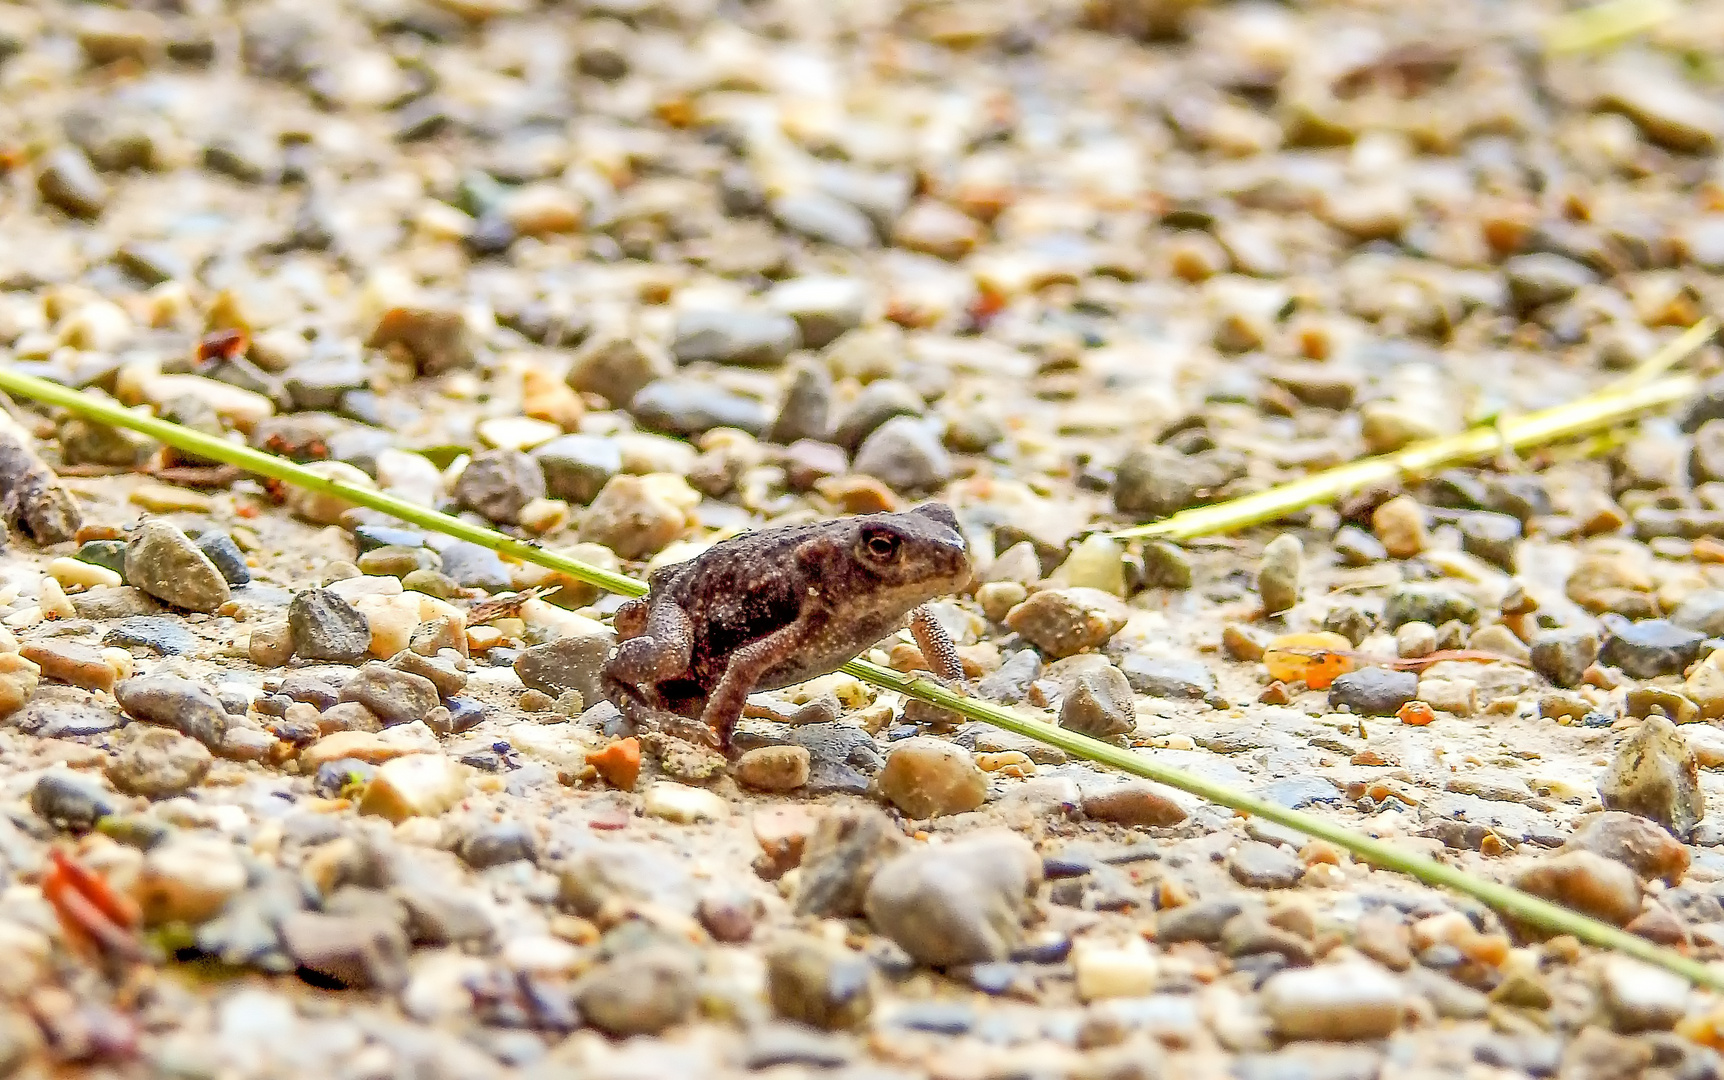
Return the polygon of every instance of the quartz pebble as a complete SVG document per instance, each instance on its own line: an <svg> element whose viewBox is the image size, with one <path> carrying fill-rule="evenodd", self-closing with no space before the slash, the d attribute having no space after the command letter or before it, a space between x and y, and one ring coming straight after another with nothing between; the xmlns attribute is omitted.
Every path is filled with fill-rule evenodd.
<svg viewBox="0 0 1724 1080"><path fill-rule="evenodd" d="M947 741L932 737L918 737L900 742L886 755L885 764L877 779L882 794L909 817L920 819L965 812L980 806L986 797L986 779L969 752Z"/></svg>
<svg viewBox="0 0 1724 1080"><path fill-rule="evenodd" d="M1407 993L1396 978L1372 964L1352 962L1279 972L1264 983L1262 1005L1277 1034L1290 1039L1350 1040L1384 1038L1400 1027Z"/></svg>
<svg viewBox="0 0 1724 1080"><path fill-rule="evenodd" d="M722 820L730 816L730 805L721 797L709 791L667 781L661 781L648 787L643 799L643 809L647 815L682 824Z"/></svg>
<svg viewBox="0 0 1724 1080"><path fill-rule="evenodd" d="M377 815L398 823L412 817L437 817L454 807L468 792L468 770L464 765L436 752L408 754L385 762L366 786L359 802L359 813Z"/></svg>

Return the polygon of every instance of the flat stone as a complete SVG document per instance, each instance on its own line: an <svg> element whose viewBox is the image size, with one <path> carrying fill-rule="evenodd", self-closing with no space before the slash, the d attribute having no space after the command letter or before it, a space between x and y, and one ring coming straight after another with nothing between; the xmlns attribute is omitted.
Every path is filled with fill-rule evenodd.
<svg viewBox="0 0 1724 1080"><path fill-rule="evenodd" d="M615 633L607 631L573 635L524 649L515 660L514 670L524 685L556 698L571 690L580 692L584 701L597 702L605 698L599 675L606 657L615 643Z"/></svg>
<svg viewBox="0 0 1724 1080"><path fill-rule="evenodd" d="M867 794L874 775L883 767L884 759L873 736L855 725L834 722L802 725L795 728L790 735L791 742L810 750L810 775L805 789L808 794Z"/></svg>
<svg viewBox="0 0 1724 1080"><path fill-rule="evenodd" d="M1354 961L1279 972L1265 983L1260 1001L1277 1034L1284 1038L1346 1041L1387 1037L1400 1027L1407 994L1399 980L1376 965Z"/></svg>
<svg viewBox="0 0 1724 1080"><path fill-rule="evenodd" d="M404 929L395 921L373 915L336 915L302 911L289 914L280 924L280 938L285 951L304 973L340 988L397 990L407 983L410 946Z"/></svg>
<svg viewBox="0 0 1724 1080"><path fill-rule="evenodd" d="M436 685L425 678L377 661L366 663L342 688L341 701L358 702L378 716L386 727L422 720L441 700Z"/></svg>
<svg viewBox="0 0 1724 1080"><path fill-rule="evenodd" d="M1083 796L1081 805L1084 815L1093 820L1135 827L1169 827L1181 823L1189 815L1167 788L1146 781L1115 785Z"/></svg>
<svg viewBox="0 0 1724 1080"><path fill-rule="evenodd" d="M844 948L808 936L795 935L776 942L765 954L768 998L778 1016L824 1030L841 1030L859 1027L868 1018L873 1004L873 971L866 959Z"/></svg>
<svg viewBox="0 0 1724 1080"><path fill-rule="evenodd" d="M804 845L798 889L793 902L797 915L825 918L853 918L863 914L866 891L879 867L909 849L909 842L890 818L880 811L865 807L848 807L823 815Z"/></svg>
<svg viewBox="0 0 1724 1080"><path fill-rule="evenodd" d="M119 674L97 647L56 639L46 639L26 643L19 649L19 655L38 666L41 678L69 684L93 691L109 692L113 689Z"/></svg>
<svg viewBox="0 0 1724 1080"><path fill-rule="evenodd" d="M1202 661L1155 657L1144 653L1130 652L1120 658L1119 665L1132 691L1149 696L1177 700L1204 700L1215 698L1218 693L1214 674Z"/></svg>
<svg viewBox="0 0 1724 1080"><path fill-rule="evenodd" d="M159 673L126 679L115 686L114 695L121 708L134 717L145 722L173 729L196 740L212 750L220 749L228 724L227 713L219 698L211 689L174 675Z"/></svg>
<svg viewBox="0 0 1724 1080"><path fill-rule="evenodd" d="M125 648L143 648L162 655L182 655L194 652L198 647L198 639L186 629L182 622L171 617L135 616L121 621L110 629L103 639L103 645Z"/></svg>
<svg viewBox="0 0 1724 1080"><path fill-rule="evenodd" d="M550 440L531 451L541 469L547 494L551 497L582 505L590 503L611 477L621 472L623 465L621 451L614 440L597 435L569 434Z"/></svg>
<svg viewBox="0 0 1724 1080"><path fill-rule="evenodd" d="M1297 884L1304 869L1295 855L1277 846L1257 841L1247 841L1240 844L1228 858L1228 870L1234 880L1249 888L1277 889L1290 888Z"/></svg>
<svg viewBox="0 0 1724 1080"><path fill-rule="evenodd" d="M765 434L773 419L771 409L764 401L726 390L709 382L692 378L674 377L654 381L641 389L629 403L629 412L644 429L685 437L697 436L718 427L736 428L757 437Z"/></svg>
<svg viewBox="0 0 1724 1080"><path fill-rule="evenodd" d="M1383 620L1388 629L1393 630L1408 622L1423 622L1437 627L1449 621L1458 621L1469 624L1477 620L1479 613L1475 603L1448 586L1435 584L1403 584L1392 591L1385 604Z"/></svg>
<svg viewBox="0 0 1724 1080"><path fill-rule="evenodd" d="M682 313L676 321L671 351L678 364L705 362L748 367L776 367L800 344L800 331L791 316L775 312L732 310L693 310Z"/></svg>
<svg viewBox="0 0 1724 1080"><path fill-rule="evenodd" d="M1585 671L1597 659L1599 648L1598 634L1588 628L1564 628L1541 632L1532 640L1530 658L1535 670L1559 687L1572 688L1580 685Z"/></svg>
<svg viewBox="0 0 1724 1080"><path fill-rule="evenodd" d="M250 584L251 575L243 553L229 534L218 531L210 531L200 536L196 542L198 548L218 570L231 587Z"/></svg>
<svg viewBox="0 0 1724 1080"><path fill-rule="evenodd" d="M36 816L56 827L78 832L89 831L101 819L117 812L119 804L114 795L91 778L60 769L45 771L30 789L30 807Z"/></svg>
<svg viewBox="0 0 1724 1080"><path fill-rule="evenodd" d="M654 945L605 963L581 981L574 995L583 1019L594 1027L616 1037L656 1034L690 1016L696 1004L698 964L686 948Z"/></svg>
<svg viewBox="0 0 1724 1080"><path fill-rule="evenodd" d="M1698 658L1705 639L1705 635L1663 619L1648 619L1635 622L1619 619L1606 619L1606 633L1599 654L1600 662L1619 668L1631 678L1648 679L1667 674L1679 674Z"/></svg>

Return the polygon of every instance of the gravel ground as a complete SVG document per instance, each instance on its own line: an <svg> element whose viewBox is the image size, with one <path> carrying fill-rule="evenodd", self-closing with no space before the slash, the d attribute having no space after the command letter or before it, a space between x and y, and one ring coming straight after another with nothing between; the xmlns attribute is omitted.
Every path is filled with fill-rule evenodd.
<svg viewBox="0 0 1724 1080"><path fill-rule="evenodd" d="M936 607L980 695L1552 899L1703 959L1724 958L1724 666L1724 384L1610 439L1418 478L1247 533L1178 546L1093 535L1599 389L1724 297L1724 7L1706 3L1606 56L1541 57L1552 2L1302 3L709 0L356 0L79 4L29 0L0 8L0 354L11 365L636 574L746 529L945 501L962 524L977 582ZM1280 829L903 702L840 674L760 697L729 758L626 726L598 687L618 598L325 497L279 489L131 435L19 404L4 481L15 499L34 444L82 514L75 536L32 500L0 567L0 1076L779 1078L998 1080L1717 1077L1724 1005L1668 974L1524 927ZM923 663L906 634L865 654L905 671ZM839 720L795 725L796 706L830 697ZM1690 362L1705 377L1724 368L1711 345Z"/></svg>

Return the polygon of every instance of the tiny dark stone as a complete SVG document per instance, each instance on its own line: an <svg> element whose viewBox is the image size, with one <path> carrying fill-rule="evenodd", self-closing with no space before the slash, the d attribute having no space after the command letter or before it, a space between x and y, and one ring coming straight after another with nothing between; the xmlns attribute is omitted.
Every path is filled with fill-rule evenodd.
<svg viewBox="0 0 1724 1080"><path fill-rule="evenodd" d="M32 811L39 817L53 825L72 831L83 832L93 828L98 820L117 812L115 796L91 780L62 770L51 770L42 774L31 790L30 803Z"/></svg>

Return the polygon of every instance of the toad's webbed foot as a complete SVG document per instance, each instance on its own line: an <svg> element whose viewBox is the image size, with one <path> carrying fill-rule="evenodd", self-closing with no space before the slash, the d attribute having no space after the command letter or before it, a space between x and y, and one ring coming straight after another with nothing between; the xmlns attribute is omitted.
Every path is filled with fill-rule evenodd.
<svg viewBox="0 0 1724 1080"><path fill-rule="evenodd" d="M613 699L624 716L639 733L653 731L697 745L716 750L725 749L718 733L698 719L687 717L649 703L637 695L631 695L619 700Z"/></svg>

